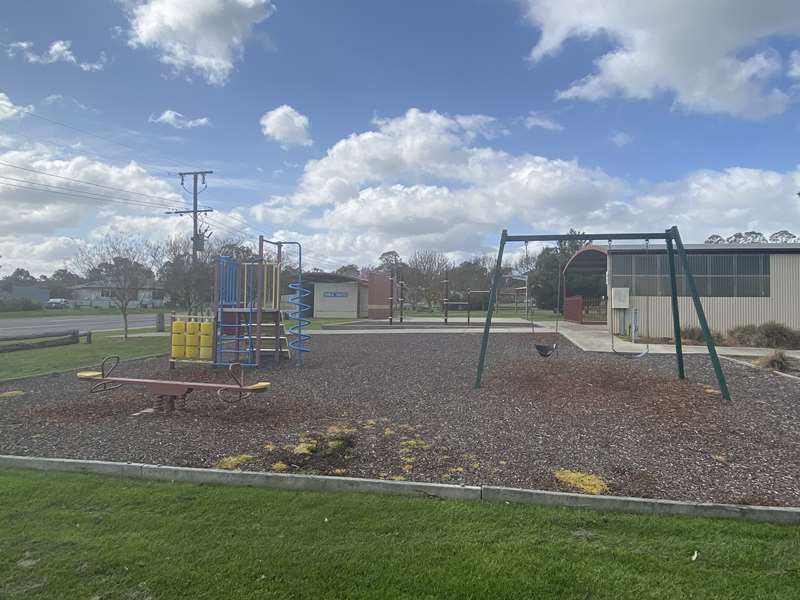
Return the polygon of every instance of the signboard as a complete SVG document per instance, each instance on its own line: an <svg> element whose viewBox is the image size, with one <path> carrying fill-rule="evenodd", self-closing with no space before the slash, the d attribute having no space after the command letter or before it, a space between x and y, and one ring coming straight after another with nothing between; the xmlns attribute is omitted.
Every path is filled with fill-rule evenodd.
<svg viewBox="0 0 800 600"><path fill-rule="evenodd" d="M323 297L328 298L346 298L350 295L348 292L340 291L323 291Z"/></svg>

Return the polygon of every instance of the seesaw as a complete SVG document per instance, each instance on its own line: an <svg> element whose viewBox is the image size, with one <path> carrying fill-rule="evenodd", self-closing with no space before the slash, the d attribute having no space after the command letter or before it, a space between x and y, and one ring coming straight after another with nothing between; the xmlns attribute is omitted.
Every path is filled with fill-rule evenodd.
<svg viewBox="0 0 800 600"><path fill-rule="evenodd" d="M238 363L230 364L228 374L235 383L231 384L161 380L118 377L112 377L111 374L120 362L119 356L108 356L103 360L99 371L83 371L77 373L77 377L82 380L94 382L89 393L103 393L127 385L141 385L160 399L157 407L169 412L173 411L177 400L183 401L192 392L196 390L215 391L220 398L227 402L234 402L242 400L254 393L260 393L265 391L272 385L268 382L260 382L249 385L244 385L244 374L242 366Z"/></svg>

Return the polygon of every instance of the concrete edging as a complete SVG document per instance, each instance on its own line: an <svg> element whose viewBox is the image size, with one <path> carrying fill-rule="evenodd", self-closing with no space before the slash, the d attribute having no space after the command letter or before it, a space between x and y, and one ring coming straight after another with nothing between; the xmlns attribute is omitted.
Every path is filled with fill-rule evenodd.
<svg viewBox="0 0 800 600"><path fill-rule="evenodd" d="M0 467L17 468L47 471L81 472L156 481L174 481L205 484L246 486L298 491L373 493L489 502L518 503L647 514L665 514L713 518L731 518L785 524L800 524L800 508L703 503L630 497L592 495L491 486L469 486L407 481L395 481L342 477L225 470L154 465L149 464L5 455L0 455Z"/></svg>

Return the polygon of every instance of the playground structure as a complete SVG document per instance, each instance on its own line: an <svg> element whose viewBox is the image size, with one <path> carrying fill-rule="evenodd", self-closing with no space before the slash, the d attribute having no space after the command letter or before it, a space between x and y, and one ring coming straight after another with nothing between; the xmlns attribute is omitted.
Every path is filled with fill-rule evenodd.
<svg viewBox="0 0 800 600"><path fill-rule="evenodd" d="M259 259L243 261L227 256L219 257L214 267L213 300L213 316L172 315L170 367L174 368L177 362L193 362L221 366L236 364L246 367L260 367L265 356L273 356L277 362L283 357L290 358L293 350L298 354L298 365L302 365L302 355L309 350L305 344L310 338L302 329L311 322L302 315L310 307L301 300L310 292L302 285L302 250L298 242L273 242L259 238ZM300 258L298 280L288 285L295 293L289 301L295 308L287 315L297 323L287 331L294 339L288 339L280 304L282 257L283 245L297 245ZM264 259L264 246L267 242L278 247L277 258L273 263Z"/></svg>
<svg viewBox="0 0 800 600"><path fill-rule="evenodd" d="M222 399L227 402L235 402L243 400L253 393L260 393L266 391L270 386L270 382L260 382L249 385L244 385L244 373L241 364L235 363L229 365L229 375L234 384L225 384L148 379L117 377L110 376L120 362L119 356L108 356L103 360L99 371L82 371L77 374L78 379L93 382L90 393L104 393L121 387L125 385L141 385L159 398L155 409L170 412L175 410L177 404L184 402L189 394L195 390L214 391Z"/></svg>
<svg viewBox="0 0 800 600"><path fill-rule="evenodd" d="M647 245L653 240L664 240L666 243L670 276L671 300L678 379L685 379L685 368L682 347L680 318L678 306L677 279L675 261L676 253L681 261L689 290L705 341L722 397L726 400L730 400L730 395L716 350L716 346L708 324L686 252L677 227L673 226L663 232L592 234L577 234L509 235L507 230L502 230L484 327L474 388L480 388L484 368L492 318L502 274L502 262L505 245L510 242L553 241L583 241L606 240L610 243L614 240L644 240ZM645 356L646 352L635 356Z"/></svg>

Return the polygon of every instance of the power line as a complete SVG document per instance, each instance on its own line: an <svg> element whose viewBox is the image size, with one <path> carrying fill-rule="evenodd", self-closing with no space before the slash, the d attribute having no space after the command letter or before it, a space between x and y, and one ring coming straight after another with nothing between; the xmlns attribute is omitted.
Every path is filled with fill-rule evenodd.
<svg viewBox="0 0 800 600"><path fill-rule="evenodd" d="M103 196L76 191L75 192L59 191L66 188L53 189L43 189L40 187L31 187L31 185L46 186L54 188L58 186L48 186L48 184L39 184L35 182L29 182L28 186L4 182L1 185L5 187L9 187L26 190L53 194L78 198L92 200L100 204L111 202L150 208L165 208L161 205L156 205L140 201ZM0 176L0 179L12 179L6 177Z"/></svg>
<svg viewBox="0 0 800 600"><path fill-rule="evenodd" d="M175 205L175 201L166 197L153 195L144 193L127 190L122 188L95 183L80 179L51 173L30 167L26 167L2 161L0 161L0 165L6 166L29 172L40 174L51 177L74 182L82 184L110 190L164 201L173 206Z"/></svg>
<svg viewBox="0 0 800 600"><path fill-rule="evenodd" d="M30 112L28 115L78 132L109 142L136 152L141 152L141 150L108 137L97 134L44 116L35 112ZM175 161L174 164L186 167L187 165L179 161Z"/></svg>

